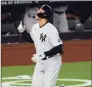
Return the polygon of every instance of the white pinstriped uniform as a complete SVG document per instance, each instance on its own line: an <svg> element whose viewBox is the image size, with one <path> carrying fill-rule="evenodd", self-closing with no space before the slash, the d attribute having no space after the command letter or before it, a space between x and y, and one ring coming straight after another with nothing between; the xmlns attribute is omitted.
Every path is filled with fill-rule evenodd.
<svg viewBox="0 0 92 87"><path fill-rule="evenodd" d="M32 83L32 87L55 87L56 83L56 79L58 78L58 73L59 75L60 68L62 64L61 60L61 56L58 54L54 56L53 57L46 60L41 60L41 61L36 63L33 75ZM36 53L40 53L45 52L53 48L54 47L59 45L62 44L62 41L59 37L57 29L50 23L48 23L42 27L40 28L38 23L36 23L33 27L30 33L31 36L34 42L35 47L36 51ZM45 37L40 37L43 36Z"/></svg>

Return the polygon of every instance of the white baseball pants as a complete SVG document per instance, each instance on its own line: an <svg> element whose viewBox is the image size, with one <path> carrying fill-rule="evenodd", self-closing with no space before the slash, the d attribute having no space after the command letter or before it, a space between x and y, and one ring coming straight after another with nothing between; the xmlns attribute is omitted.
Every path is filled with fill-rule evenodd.
<svg viewBox="0 0 92 87"><path fill-rule="evenodd" d="M57 78L58 78L59 73L61 65L62 65L61 58L62 57L52 57L52 58L42 61L36 64L33 76L32 81L32 87L55 87Z"/></svg>

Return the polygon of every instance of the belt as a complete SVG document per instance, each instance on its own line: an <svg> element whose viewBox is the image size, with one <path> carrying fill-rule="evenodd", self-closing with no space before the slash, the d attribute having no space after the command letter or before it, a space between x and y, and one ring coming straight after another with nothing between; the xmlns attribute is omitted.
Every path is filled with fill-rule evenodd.
<svg viewBox="0 0 92 87"><path fill-rule="evenodd" d="M48 59L54 56L49 56L51 57L46 57L41 60L44 60Z"/></svg>
<svg viewBox="0 0 92 87"><path fill-rule="evenodd" d="M63 14L64 12L57 11L53 11L58 14Z"/></svg>

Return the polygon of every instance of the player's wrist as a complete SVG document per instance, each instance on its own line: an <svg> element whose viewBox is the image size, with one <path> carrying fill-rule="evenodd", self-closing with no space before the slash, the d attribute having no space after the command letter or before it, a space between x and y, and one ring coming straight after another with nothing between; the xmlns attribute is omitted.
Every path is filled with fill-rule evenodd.
<svg viewBox="0 0 92 87"><path fill-rule="evenodd" d="M40 53L42 54L38 54L40 59L42 60L43 59L46 57L44 53Z"/></svg>
<svg viewBox="0 0 92 87"><path fill-rule="evenodd" d="M43 53L39 53L41 54L38 53L36 54L34 54L32 58L32 61L35 62L39 62L45 58L46 58L45 54Z"/></svg>

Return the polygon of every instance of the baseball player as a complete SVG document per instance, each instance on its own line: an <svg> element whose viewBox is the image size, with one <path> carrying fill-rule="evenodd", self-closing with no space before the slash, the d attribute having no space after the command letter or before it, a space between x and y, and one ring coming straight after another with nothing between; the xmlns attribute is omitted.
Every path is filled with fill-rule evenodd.
<svg viewBox="0 0 92 87"><path fill-rule="evenodd" d="M25 28L27 27L25 26L23 26L21 21L20 25L18 27L19 32L22 33L23 37L28 41L30 42L32 40L30 39L31 37L34 42L34 46L35 45L36 52L31 59L32 61L36 63L32 79L32 87L55 87L57 78L58 78L59 73L62 63L62 59L60 55L60 53L63 54L63 43L59 36L57 29L50 23L48 22L50 18L52 15L52 8L48 5L45 4L41 6L38 10L36 16L37 21L38 19L38 23L35 24L32 28L30 34L28 34Z"/></svg>
<svg viewBox="0 0 92 87"><path fill-rule="evenodd" d="M71 32L70 31L68 27L68 22L66 17L66 13L65 13L68 7L67 4L62 3L64 2L58 1L59 2L53 1L52 3L54 8L53 9L54 13L53 11L53 25L58 29L59 33ZM58 4L58 6L55 5Z"/></svg>

